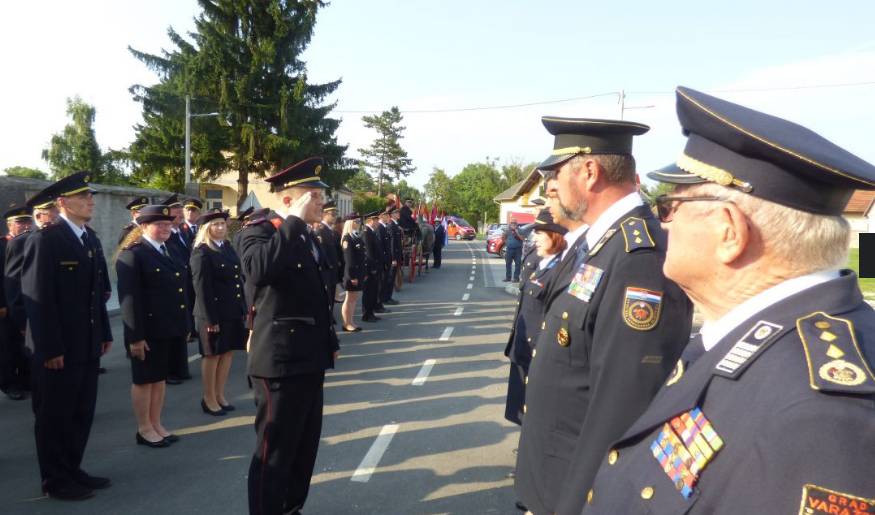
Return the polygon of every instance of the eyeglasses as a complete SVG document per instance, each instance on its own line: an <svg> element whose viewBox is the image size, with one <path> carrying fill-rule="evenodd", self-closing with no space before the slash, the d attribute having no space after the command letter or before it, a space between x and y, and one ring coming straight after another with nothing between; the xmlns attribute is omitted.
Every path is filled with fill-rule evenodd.
<svg viewBox="0 0 875 515"><path fill-rule="evenodd" d="M655 203L659 220L663 223L668 223L672 221L674 214L682 202L702 201L714 201L731 202L725 198L712 196L692 197L676 197L665 195L660 195L655 199Z"/></svg>

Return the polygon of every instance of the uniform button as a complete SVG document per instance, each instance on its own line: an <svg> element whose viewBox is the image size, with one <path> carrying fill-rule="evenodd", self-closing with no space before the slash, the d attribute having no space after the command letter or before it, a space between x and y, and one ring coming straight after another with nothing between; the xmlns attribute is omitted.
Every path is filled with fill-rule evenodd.
<svg viewBox="0 0 875 515"><path fill-rule="evenodd" d="M155 271L156 272L160 272L160 268L156 268Z"/></svg>
<svg viewBox="0 0 875 515"><path fill-rule="evenodd" d="M587 494L586 502L589 504L593 503L592 502L593 496L593 489L590 489Z"/></svg>
<svg viewBox="0 0 875 515"><path fill-rule="evenodd" d="M527 342L531 342L532 338L530 337L528 337L527 340Z"/></svg>
<svg viewBox="0 0 875 515"><path fill-rule="evenodd" d="M617 450L611 450L609 453L608 458L608 462L610 465L614 465L617 461L619 456L619 454Z"/></svg>
<svg viewBox="0 0 875 515"><path fill-rule="evenodd" d="M241 297L240 294L237 294L236 297L239 298Z"/></svg>
<svg viewBox="0 0 875 515"><path fill-rule="evenodd" d="M178 277L181 275L179 274L181 273L177 272L174 274Z"/></svg>
<svg viewBox="0 0 875 515"><path fill-rule="evenodd" d="M567 312L563 312L562 314L562 318L563 320L567 320L569 315L568 314Z"/></svg>
<svg viewBox="0 0 875 515"><path fill-rule="evenodd" d="M240 288L240 284L236 284L236 287L239 288Z"/></svg>
<svg viewBox="0 0 875 515"><path fill-rule="evenodd" d="M641 498L645 500L649 500L653 497L654 493L654 489L652 487L648 486L648 487L643 488L641 492Z"/></svg>
<svg viewBox="0 0 875 515"><path fill-rule="evenodd" d="M179 306L181 307L179 308L184 309L185 307L185 305L183 304Z"/></svg>
<svg viewBox="0 0 875 515"><path fill-rule="evenodd" d="M184 291L183 288L179 288L178 291L178 292L182 293Z"/></svg>
<svg viewBox="0 0 875 515"><path fill-rule="evenodd" d="M235 279L239 279L239 275L237 274L235 274Z"/></svg>
<svg viewBox="0 0 875 515"><path fill-rule="evenodd" d="M535 350L534 348L532 352L532 357L534 358L536 356L537 352L536 348Z"/></svg>
<svg viewBox="0 0 875 515"><path fill-rule="evenodd" d="M533 295L533 290L530 290L529 293L529 295Z"/></svg>
<svg viewBox="0 0 875 515"><path fill-rule="evenodd" d="M529 381L528 375L527 377L526 375L524 382L527 385Z"/></svg>
<svg viewBox="0 0 875 515"><path fill-rule="evenodd" d="M297 266L297 268L302 268L302 264L298 263Z"/></svg>
<svg viewBox="0 0 875 515"><path fill-rule="evenodd" d="M525 414L527 412L527 408L525 404L523 407L523 413Z"/></svg>
<svg viewBox="0 0 875 515"><path fill-rule="evenodd" d="M544 330L546 325L546 322L544 321L542 321L541 328L541 330Z"/></svg>
<svg viewBox="0 0 875 515"><path fill-rule="evenodd" d="M224 268L226 266L224 264L220 264L220 267Z"/></svg>
<svg viewBox="0 0 875 515"><path fill-rule="evenodd" d="M234 265L234 268L237 269L240 267L238 265Z"/></svg>

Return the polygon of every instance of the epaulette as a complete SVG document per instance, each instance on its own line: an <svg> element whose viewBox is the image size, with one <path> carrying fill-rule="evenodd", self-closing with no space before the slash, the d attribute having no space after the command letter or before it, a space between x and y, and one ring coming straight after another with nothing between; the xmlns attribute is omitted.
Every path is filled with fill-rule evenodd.
<svg viewBox="0 0 875 515"><path fill-rule="evenodd" d="M797 320L796 324L803 346L809 371L809 379L811 388L817 391L862 394L875 394L875 377L857 343L852 321L845 319L832 317L823 312L815 312Z"/></svg>
<svg viewBox="0 0 875 515"><path fill-rule="evenodd" d="M55 221L47 224L37 229L39 231L44 231L55 228L61 226L58 219Z"/></svg>
<svg viewBox="0 0 875 515"><path fill-rule="evenodd" d="M642 218L634 217L628 217L621 223L621 227L625 241L625 251L629 253L641 248L652 248L656 246L654 241L649 233L646 223Z"/></svg>

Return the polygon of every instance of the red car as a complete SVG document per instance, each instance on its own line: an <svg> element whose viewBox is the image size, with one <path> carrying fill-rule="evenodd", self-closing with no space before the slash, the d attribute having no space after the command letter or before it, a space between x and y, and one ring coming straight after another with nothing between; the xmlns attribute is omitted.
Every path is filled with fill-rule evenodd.
<svg viewBox="0 0 875 515"><path fill-rule="evenodd" d="M505 243L501 233L491 235L487 240L486 247L486 253L494 254L503 257L505 253L504 244Z"/></svg>
<svg viewBox="0 0 875 515"><path fill-rule="evenodd" d="M476 236L476 231L465 219L458 217L453 216L448 217L447 232L450 239L460 240L464 239L467 240L474 240Z"/></svg>

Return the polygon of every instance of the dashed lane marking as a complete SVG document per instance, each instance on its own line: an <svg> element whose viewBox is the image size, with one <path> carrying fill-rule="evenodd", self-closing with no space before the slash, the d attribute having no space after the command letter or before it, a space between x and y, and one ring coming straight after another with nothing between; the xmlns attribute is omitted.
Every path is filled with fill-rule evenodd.
<svg viewBox="0 0 875 515"><path fill-rule="evenodd" d="M436 362L436 359L427 359L424 363L419 371L417 375L414 379L411 384L419 386L424 384L427 379L429 374Z"/></svg>
<svg viewBox="0 0 875 515"><path fill-rule="evenodd" d="M369 481L372 474L377 467L382 457L398 429L400 425L394 424L384 425L374 442L364 457L351 478L351 481L364 483Z"/></svg>
<svg viewBox="0 0 875 515"><path fill-rule="evenodd" d="M445 328L439 339L439 341L448 341L453 332L454 328L453 326L448 326L450 327Z"/></svg>

